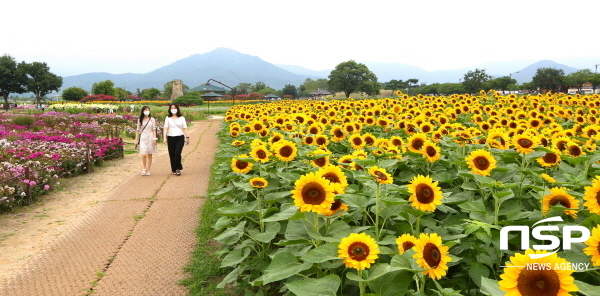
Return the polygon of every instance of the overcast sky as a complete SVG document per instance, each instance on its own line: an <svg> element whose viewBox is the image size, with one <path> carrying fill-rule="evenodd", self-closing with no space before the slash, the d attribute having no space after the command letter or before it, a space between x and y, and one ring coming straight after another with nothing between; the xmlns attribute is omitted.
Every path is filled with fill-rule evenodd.
<svg viewBox="0 0 600 296"><path fill-rule="evenodd" d="M482 63L548 59L557 61L581 57L597 57L600 64L600 39L597 32L600 9L600 0L544 1L519 0L489 1L474 0L438 1L333 1L329 0L277 1L265 0L245 1L217 0L213 1L185 0L157 1L106 0L102 1L40 0L3 1L0 31L0 54L9 54L19 61L47 63L55 73L64 76L93 72L126 73L146 73L191 55L204 53L221 46L255 56L274 64L298 65L315 70L329 69L346 60L401 63L417 66L430 71L478 66Z"/></svg>

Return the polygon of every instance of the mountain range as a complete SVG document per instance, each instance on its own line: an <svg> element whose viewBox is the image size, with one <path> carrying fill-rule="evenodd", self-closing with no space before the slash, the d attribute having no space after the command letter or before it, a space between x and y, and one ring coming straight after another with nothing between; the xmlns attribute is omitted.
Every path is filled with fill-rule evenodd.
<svg viewBox="0 0 600 296"><path fill-rule="evenodd" d="M116 87L122 87L133 92L138 88L143 89L153 87L162 89L164 84L175 79L180 79L192 89L212 79L219 81L229 86L233 87L241 83L253 83L261 81L275 89L281 89L287 84L299 86L308 78L315 80L319 78L327 78L331 70L316 71L293 65L274 65L254 56L243 54L231 49L223 48L218 48L212 51L202 54L196 54L144 74L127 73L123 74L99 73L89 73L64 77L62 89L76 86L90 91L93 83L108 80L113 81ZM403 80L414 78L419 79L419 83L442 83L449 82L458 83L467 72L476 68L485 69L487 73L495 77L510 75L520 83L531 81L537 69L541 67L548 67L562 69L567 75L579 69L547 60L543 60L532 64L521 61L492 63L468 68L448 70L428 71L415 66L397 63L363 62L378 78L381 83L394 79ZM512 64L512 69L506 66Z"/></svg>

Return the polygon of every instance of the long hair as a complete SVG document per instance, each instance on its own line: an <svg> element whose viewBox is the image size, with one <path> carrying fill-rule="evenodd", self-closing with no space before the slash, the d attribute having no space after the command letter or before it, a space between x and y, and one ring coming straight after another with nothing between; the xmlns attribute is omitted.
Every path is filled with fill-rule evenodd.
<svg viewBox="0 0 600 296"><path fill-rule="evenodd" d="M143 112L146 110L150 111L150 110L149 106L143 106L140 112L139 123L141 126L143 121L144 116L145 116ZM148 115L149 118L151 118L152 114Z"/></svg>
<svg viewBox="0 0 600 296"><path fill-rule="evenodd" d="M170 104L168 108L168 117L172 117L173 115L170 110L171 110L172 106L175 106L177 110L177 114L176 112L177 117L182 117L182 116L179 106L176 104Z"/></svg>

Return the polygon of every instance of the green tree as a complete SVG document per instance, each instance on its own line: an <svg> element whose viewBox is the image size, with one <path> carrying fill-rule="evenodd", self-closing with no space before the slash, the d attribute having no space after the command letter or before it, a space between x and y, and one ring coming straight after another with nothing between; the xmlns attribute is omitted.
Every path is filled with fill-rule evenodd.
<svg viewBox="0 0 600 296"><path fill-rule="evenodd" d="M72 101L78 101L84 97L89 95L88 91L82 88L76 87L70 87L62 91L62 98L63 100Z"/></svg>
<svg viewBox="0 0 600 296"><path fill-rule="evenodd" d="M172 103L185 106L194 105L202 105L204 101L200 96L199 98L199 93L192 92L185 95L179 97L173 100Z"/></svg>
<svg viewBox="0 0 600 296"><path fill-rule="evenodd" d="M25 84L25 79L24 72L22 68L21 64L17 64L16 60L11 56L5 54L0 57L0 94L4 99L5 104L3 108L8 109L8 101L10 93L16 93L21 94L26 91Z"/></svg>
<svg viewBox="0 0 600 296"><path fill-rule="evenodd" d="M131 94L131 92L130 92L125 89L120 87L117 87L113 89L115 98L122 101L127 99L127 96Z"/></svg>
<svg viewBox="0 0 600 296"><path fill-rule="evenodd" d="M532 80L532 83L534 87L538 88L542 91L548 91L555 92L564 85L564 72L562 69L550 68L538 68Z"/></svg>
<svg viewBox="0 0 600 296"><path fill-rule="evenodd" d="M115 95L114 90L114 83L110 80L105 80L105 81L94 83L92 87L92 94L95 95L101 94L113 96Z"/></svg>
<svg viewBox="0 0 600 296"><path fill-rule="evenodd" d="M382 84L382 88L388 90L392 90L392 94L397 90L404 89L408 88L408 82L409 81L405 82L402 80L397 80L393 79L395 80L389 80L391 81Z"/></svg>
<svg viewBox="0 0 600 296"><path fill-rule="evenodd" d="M517 81L508 76L504 76L502 77L491 79L488 83L488 88L490 88L496 90L501 90L504 95L505 90L509 90L510 86L512 85L516 85Z"/></svg>
<svg viewBox="0 0 600 296"><path fill-rule="evenodd" d="M339 91L344 92L346 98L349 98L350 94L354 92L363 92L369 95L375 95L379 93L380 88L380 84L378 83L376 75L369 70L367 66L361 63L357 63L353 60L340 63L336 67L336 68L330 72L328 84L330 91Z"/></svg>
<svg viewBox="0 0 600 296"><path fill-rule="evenodd" d="M251 88L251 92L256 92L258 93L262 90L268 88L270 88L267 84L261 81L257 81Z"/></svg>
<svg viewBox="0 0 600 296"><path fill-rule="evenodd" d="M588 82L589 82L590 77L594 75L590 69L584 69L577 71L567 75L564 78L564 83L568 86L573 86L577 88L579 93L580 91L581 93L583 85Z"/></svg>
<svg viewBox="0 0 600 296"><path fill-rule="evenodd" d="M474 71L470 71L465 74L464 75L462 84L464 88L467 93L476 93L485 88L486 84L491 78L486 72L485 69L475 69Z"/></svg>
<svg viewBox="0 0 600 296"><path fill-rule="evenodd" d="M587 80L589 80L588 83L589 81L592 85L593 89L593 93L596 93L596 87L597 89L599 85L600 87L600 74L594 74Z"/></svg>
<svg viewBox="0 0 600 296"><path fill-rule="evenodd" d="M150 88L148 89L144 89L142 92L142 98L146 100L153 100L160 96L161 93L159 89L155 88Z"/></svg>
<svg viewBox="0 0 600 296"><path fill-rule="evenodd" d="M296 86L290 84L286 84L282 90L281 92L281 96L286 95L291 95L295 98L297 97L298 93Z"/></svg>
<svg viewBox="0 0 600 296"><path fill-rule="evenodd" d="M22 62L22 66L26 75L25 86L26 90L33 93L35 95L36 101L39 105L41 99L50 93L54 91L58 92L63 82L62 77L50 72L50 69L45 62L34 62L29 64Z"/></svg>

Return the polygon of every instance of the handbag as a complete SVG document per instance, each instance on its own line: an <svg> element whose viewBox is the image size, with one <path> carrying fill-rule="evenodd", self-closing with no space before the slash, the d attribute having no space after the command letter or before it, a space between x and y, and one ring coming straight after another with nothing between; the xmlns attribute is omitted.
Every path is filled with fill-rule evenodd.
<svg viewBox="0 0 600 296"><path fill-rule="evenodd" d="M150 118L142 129L139 134L138 142L135 145L134 149L137 149L138 145L139 146L141 139L141 135L149 123L152 119L153 118Z"/></svg>

